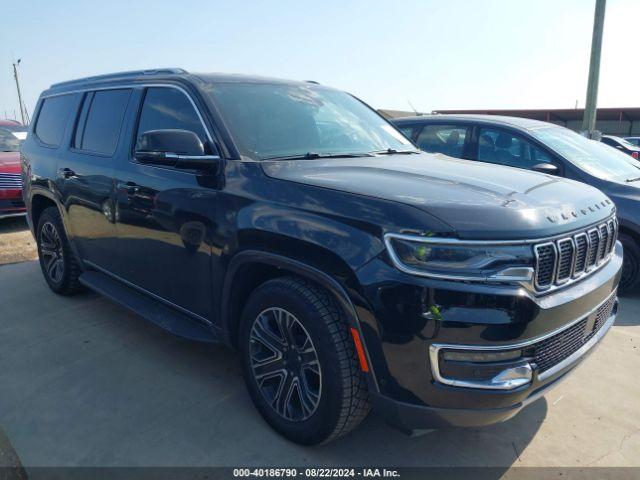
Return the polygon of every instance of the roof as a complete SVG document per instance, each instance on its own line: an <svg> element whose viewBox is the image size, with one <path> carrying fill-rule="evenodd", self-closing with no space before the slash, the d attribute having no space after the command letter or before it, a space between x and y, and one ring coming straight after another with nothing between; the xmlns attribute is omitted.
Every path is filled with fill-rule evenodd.
<svg viewBox="0 0 640 480"><path fill-rule="evenodd" d="M584 114L584 108L574 109L515 109L501 110L497 109L481 110L441 110L435 111L432 113L445 114L480 114L499 115L531 118L551 122L559 121L563 122L574 121L582 121ZM632 121L636 121L640 120L640 107L622 107L618 108L597 108L597 120Z"/></svg>
<svg viewBox="0 0 640 480"><path fill-rule="evenodd" d="M488 125L503 125L513 126L524 129L534 129L551 126L549 123L525 118L507 116L489 115L475 115L467 114L461 115L438 114L436 115L425 115L400 118L396 118L391 121L394 123L400 125L408 123L430 123L446 121L465 122L481 123Z"/></svg>
<svg viewBox="0 0 640 480"><path fill-rule="evenodd" d="M121 72L92 76L56 83L51 86L49 90L53 91L66 90L70 90L114 82L131 82L135 83L148 80L152 78L160 80L179 79L186 79L184 78L197 79L206 83L259 83L299 85L317 84L319 83L311 80L307 81L295 81L250 75L218 73L190 73L183 69L179 68L158 68L156 69L138 70Z"/></svg>

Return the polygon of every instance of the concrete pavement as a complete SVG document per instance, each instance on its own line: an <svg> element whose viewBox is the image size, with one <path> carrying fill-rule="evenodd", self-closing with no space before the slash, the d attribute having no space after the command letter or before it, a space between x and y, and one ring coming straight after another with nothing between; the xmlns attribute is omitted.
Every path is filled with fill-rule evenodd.
<svg viewBox="0 0 640 480"><path fill-rule="evenodd" d="M355 432L326 446L308 448L293 445L276 434L262 421L246 393L235 353L221 347L192 343L170 335L111 302L92 293L66 298L50 293L35 261L0 267L0 462L15 463L16 455L24 466L288 466L292 465L487 466L640 466L640 332L640 296L622 299L619 320L597 350L569 379L506 423L480 429L447 429L416 438L408 437L385 424L384 419L372 414Z"/></svg>

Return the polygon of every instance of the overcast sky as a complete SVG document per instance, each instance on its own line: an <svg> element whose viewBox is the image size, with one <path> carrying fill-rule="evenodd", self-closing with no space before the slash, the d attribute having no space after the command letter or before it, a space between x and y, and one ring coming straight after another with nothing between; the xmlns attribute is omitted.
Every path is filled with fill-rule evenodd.
<svg viewBox="0 0 640 480"><path fill-rule="evenodd" d="M245 73L304 80L311 79L354 93L375 107L408 110L410 101L419 111L471 108L574 108L576 100L584 106L595 0L521 0L309 1L200 1L184 0L177 2L115 0L94 2L70 0L3 2L0 47L0 118L18 111L11 61L21 57L21 82L26 105L31 114L40 92L52 83L95 74L134 69L174 66L193 71ZM640 107L640 58L638 50L640 26L640 0L608 0L601 72L599 106Z"/></svg>

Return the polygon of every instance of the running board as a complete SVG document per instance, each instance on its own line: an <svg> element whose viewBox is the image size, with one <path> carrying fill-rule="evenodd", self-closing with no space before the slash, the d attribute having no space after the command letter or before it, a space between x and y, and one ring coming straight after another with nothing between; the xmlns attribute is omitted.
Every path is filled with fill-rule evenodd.
<svg viewBox="0 0 640 480"><path fill-rule="evenodd" d="M110 299L173 334L187 339L209 343L214 343L220 341L212 329L201 324L187 315L169 307L132 288L127 286L103 273L95 271L85 271L79 278L79 282L94 291Z"/></svg>

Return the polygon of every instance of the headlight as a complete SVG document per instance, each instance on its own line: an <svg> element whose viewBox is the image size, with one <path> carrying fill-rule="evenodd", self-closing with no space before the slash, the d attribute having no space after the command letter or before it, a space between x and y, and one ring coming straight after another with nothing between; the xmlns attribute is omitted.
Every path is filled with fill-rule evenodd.
<svg viewBox="0 0 640 480"><path fill-rule="evenodd" d="M391 257L397 268L410 274L458 280L528 281L532 279L534 260L531 246L526 244L512 244L504 242L461 241L453 239L439 239L396 234L386 234L385 241Z"/></svg>

